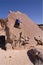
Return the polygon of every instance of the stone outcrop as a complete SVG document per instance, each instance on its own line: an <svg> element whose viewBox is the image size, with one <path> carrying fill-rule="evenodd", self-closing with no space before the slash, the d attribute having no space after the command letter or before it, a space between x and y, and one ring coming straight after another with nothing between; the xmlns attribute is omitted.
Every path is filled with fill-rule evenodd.
<svg viewBox="0 0 43 65"><path fill-rule="evenodd" d="M11 44L13 48L18 47L16 48L20 47L21 48L25 46L25 47L28 46L30 45L28 44L35 44L36 46L37 42L34 38L35 37L36 37L40 39L41 38L42 40L43 35L43 31L39 28L37 24L32 21L27 15L20 12L19 11L15 12L10 11L7 18L2 20L0 18L0 20L2 24L1 25L2 29L4 25L4 32L0 34L4 35L3 34L5 31L6 43L11 43ZM17 18L18 19L20 20L20 24L16 23ZM2 31L1 29L0 33ZM23 32L22 33L22 34L19 33ZM16 28L15 26L16 24ZM18 26L19 24L19 28ZM41 37L39 37L39 36L40 36Z"/></svg>

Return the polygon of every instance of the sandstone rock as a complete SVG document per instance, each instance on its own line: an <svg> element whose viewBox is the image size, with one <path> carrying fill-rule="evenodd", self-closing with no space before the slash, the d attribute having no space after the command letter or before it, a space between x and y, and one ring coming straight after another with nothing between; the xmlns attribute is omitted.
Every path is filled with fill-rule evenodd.
<svg viewBox="0 0 43 65"><path fill-rule="evenodd" d="M32 44L35 44L37 43L36 40L34 40L34 37L39 37L40 35L41 39L42 39L43 36L43 31L38 27L38 25L35 23L26 14L21 13L21 12L17 11L17 12L13 12L11 11L9 12L8 17L6 19L0 19L1 23L2 23L2 27L5 26L5 30L3 31L2 30L0 31L1 33L0 35L5 35L6 39L7 42L15 45L15 42L13 38L14 36L16 36L16 40L18 41L17 44L19 46L18 44L19 44L19 41L18 40L19 40L19 37L20 37L20 32L22 32L22 36L23 36L23 38L29 37L29 41L27 42L27 41L25 41L26 43L32 43ZM21 23L19 23L20 24L20 27L19 28L18 27L17 28L13 26L15 25L17 19L19 19ZM12 40L12 43L9 41ZM17 26L18 24L16 24ZM2 33L2 32L4 32ZM14 41L14 43L13 42ZM14 35L14 36L13 36ZM21 44L21 43L20 43Z"/></svg>

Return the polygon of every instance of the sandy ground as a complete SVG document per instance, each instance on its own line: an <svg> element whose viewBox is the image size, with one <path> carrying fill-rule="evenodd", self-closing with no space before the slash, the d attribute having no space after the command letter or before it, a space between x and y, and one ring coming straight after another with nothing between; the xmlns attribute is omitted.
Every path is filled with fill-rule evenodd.
<svg viewBox="0 0 43 65"><path fill-rule="evenodd" d="M0 49L0 65L33 65L29 59L29 57L27 55L27 50L9 50L5 51Z"/></svg>
<svg viewBox="0 0 43 65"><path fill-rule="evenodd" d="M20 50L15 50L9 49L5 51L1 49L0 50L0 65L33 65L29 58L29 56L27 54L28 49ZM35 48L43 54L43 46L39 45L34 47Z"/></svg>

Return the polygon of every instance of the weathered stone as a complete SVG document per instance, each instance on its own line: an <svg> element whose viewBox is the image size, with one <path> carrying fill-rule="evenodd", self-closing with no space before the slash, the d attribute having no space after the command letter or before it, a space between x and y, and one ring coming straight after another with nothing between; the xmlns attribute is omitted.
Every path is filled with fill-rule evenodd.
<svg viewBox="0 0 43 65"><path fill-rule="evenodd" d="M24 46L29 43L30 43L34 44L32 43L36 44L36 40L35 42L34 37L37 37L35 36L39 37L38 36L43 37L43 32L38 26L38 25L31 21L27 15L20 12L19 11L15 12L10 11L8 17L5 19L0 19L1 24L0 27L1 28L0 32L1 34L0 35L5 35L6 39L6 43L11 43L13 47L13 49L15 45L16 47L16 45L20 46L18 45L22 46L22 43L23 43ZM24 41L22 42L21 43L20 40L20 34L22 31L22 37L25 39L21 39ZM16 20L19 19L20 21L20 23L18 24ZM15 39L14 37L13 39L14 36L13 36L14 34L16 36L16 42L14 39ZM31 38L28 40L26 40L27 37ZM15 22L17 27L13 26L15 25ZM17 26L19 25L19 27ZM3 29L4 29L4 30L3 31ZM14 46L13 46L13 45L14 45Z"/></svg>

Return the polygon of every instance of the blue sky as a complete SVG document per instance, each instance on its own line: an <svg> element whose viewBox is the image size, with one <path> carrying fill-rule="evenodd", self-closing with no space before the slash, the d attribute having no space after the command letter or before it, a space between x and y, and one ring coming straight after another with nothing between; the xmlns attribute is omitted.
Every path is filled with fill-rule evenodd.
<svg viewBox="0 0 43 65"><path fill-rule="evenodd" d="M42 20L43 20L42 13L43 15L42 11L43 9L42 8L43 4L42 6L43 1L41 0L0 0L0 18L6 18L8 15L9 10L15 11L19 11L24 13L28 15L28 17L29 17L35 22L41 24L39 23L43 23Z"/></svg>

